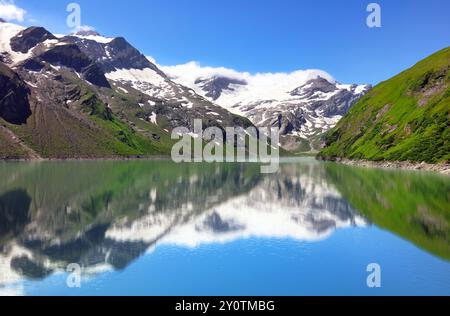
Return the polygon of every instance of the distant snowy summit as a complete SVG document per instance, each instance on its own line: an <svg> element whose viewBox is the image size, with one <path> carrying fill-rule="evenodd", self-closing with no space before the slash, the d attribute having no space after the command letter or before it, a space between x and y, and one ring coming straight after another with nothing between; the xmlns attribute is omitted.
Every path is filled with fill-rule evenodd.
<svg viewBox="0 0 450 316"><path fill-rule="evenodd" d="M261 74L251 75L247 73L220 74L220 70L208 76L202 75L196 79L188 67L175 66L163 68L173 80L188 86L203 96L234 113L247 117L258 127L266 127L271 126L281 128L281 144L286 150L301 152L318 150L321 146L321 135L333 127L345 115L352 105L367 93L371 89L371 85L341 84L337 82L326 72L315 70L298 71L290 74Z"/></svg>

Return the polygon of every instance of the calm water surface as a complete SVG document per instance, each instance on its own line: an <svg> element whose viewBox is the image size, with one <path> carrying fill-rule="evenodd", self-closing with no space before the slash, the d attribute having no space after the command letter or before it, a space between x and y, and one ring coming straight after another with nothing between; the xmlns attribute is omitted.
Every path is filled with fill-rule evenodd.
<svg viewBox="0 0 450 316"><path fill-rule="evenodd" d="M306 158L283 162L277 175L261 175L258 164L177 164L167 161L114 161L0 163L0 295L8 295L358 295L450 295L450 178L428 173L356 168L321 162ZM82 268L81 288L68 288L66 267L71 263L78 263ZM381 288L369 288L366 283L367 275L366 266L377 262L381 268Z"/></svg>

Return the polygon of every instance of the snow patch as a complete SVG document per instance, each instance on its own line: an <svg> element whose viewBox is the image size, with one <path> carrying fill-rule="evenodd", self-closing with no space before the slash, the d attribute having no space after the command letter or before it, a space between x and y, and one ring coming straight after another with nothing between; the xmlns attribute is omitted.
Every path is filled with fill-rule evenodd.
<svg viewBox="0 0 450 316"><path fill-rule="evenodd" d="M121 87L117 87L118 89L127 94L129 93L127 90Z"/></svg>
<svg viewBox="0 0 450 316"><path fill-rule="evenodd" d="M37 87L36 85L31 83L32 82L25 81L26 84L34 88L38 88Z"/></svg>
<svg viewBox="0 0 450 316"><path fill-rule="evenodd" d="M30 57L32 49L31 49L25 54L18 52L13 51L10 45L10 42L12 38L25 29L23 26L18 25L11 23L0 23L0 53L4 52L8 53L13 63L16 64Z"/></svg>
<svg viewBox="0 0 450 316"><path fill-rule="evenodd" d="M115 38L110 38L97 35L93 35L83 36L74 34L76 35L72 35L81 39L90 40L100 43L105 44L110 43Z"/></svg>
<svg viewBox="0 0 450 316"><path fill-rule="evenodd" d="M157 114L154 112L152 112L152 114L149 118L151 123L155 124L156 126L157 124Z"/></svg>
<svg viewBox="0 0 450 316"><path fill-rule="evenodd" d="M157 86L158 86L166 81L162 76L152 69L148 68L143 69L117 69L114 71L106 74L106 77L111 80L119 81L123 80L127 81L136 82L138 81L147 82Z"/></svg>

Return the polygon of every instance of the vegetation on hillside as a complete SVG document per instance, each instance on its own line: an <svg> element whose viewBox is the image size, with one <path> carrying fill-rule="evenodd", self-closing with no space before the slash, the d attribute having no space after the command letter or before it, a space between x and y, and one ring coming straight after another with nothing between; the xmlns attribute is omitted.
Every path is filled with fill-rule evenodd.
<svg viewBox="0 0 450 316"><path fill-rule="evenodd" d="M347 115L325 136L326 148L319 153L319 157L327 159L346 158L380 161L384 160L393 161L406 161L435 163L450 162L450 46L422 60L411 68L390 79L379 84L351 108Z"/></svg>

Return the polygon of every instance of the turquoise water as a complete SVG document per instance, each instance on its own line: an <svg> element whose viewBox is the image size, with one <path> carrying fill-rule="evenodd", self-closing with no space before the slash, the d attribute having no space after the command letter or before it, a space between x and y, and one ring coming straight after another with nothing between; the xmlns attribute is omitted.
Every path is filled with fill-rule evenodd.
<svg viewBox="0 0 450 316"><path fill-rule="evenodd" d="M109 161L10 163L0 163L0 294L7 295L434 295L450 295L450 178L428 173L356 168L321 162L306 158L287 161L281 164L279 172L272 175L262 175L257 164L177 164L167 161L137 161L115 162ZM366 269L370 263L379 264L381 288L369 288L366 281L370 273ZM71 262L81 267L80 287L69 287L66 268Z"/></svg>

